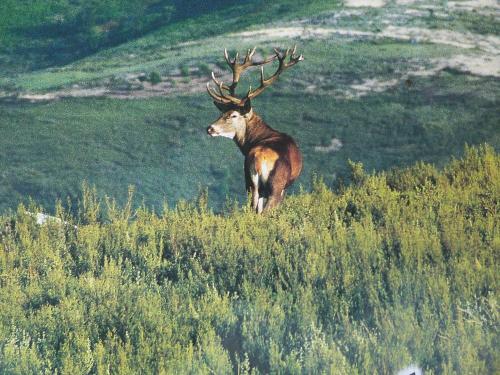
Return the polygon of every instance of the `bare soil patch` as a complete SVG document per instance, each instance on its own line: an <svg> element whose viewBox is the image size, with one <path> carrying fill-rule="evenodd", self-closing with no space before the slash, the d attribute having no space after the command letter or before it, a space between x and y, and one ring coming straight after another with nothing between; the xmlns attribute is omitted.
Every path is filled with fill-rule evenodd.
<svg viewBox="0 0 500 375"><path fill-rule="evenodd" d="M386 1L382 0L345 0L344 4L349 7L382 7L386 5Z"/></svg>
<svg viewBox="0 0 500 375"><path fill-rule="evenodd" d="M482 76L500 77L500 37L493 35L485 35L441 29L428 29L421 27L394 26L390 23L391 17L397 17L396 13L387 13L386 27L377 32L364 30L334 27L339 16L347 16L353 12L365 12L361 10L343 10L334 14L321 25L314 25L306 19L285 25L228 34L229 37L258 44L264 42L295 39L327 39L335 36L356 39L371 39L388 38L416 43L431 43L447 45L463 49L464 53L445 59L434 59L428 67L418 67L412 71L404 72L397 78L383 81L375 77L351 84L349 90L335 93L345 97L359 97L372 92L381 92L400 83L402 79L406 79L411 76L426 76L435 74L444 69L449 68L475 75ZM105 96L124 99L129 99L176 95L203 92L210 77L193 76L182 77L179 72L172 72L162 78L162 82L153 85L148 82L139 82L138 78L139 74L127 74L124 78L125 82L130 84L128 90L103 84L101 87L74 87L45 93L27 92L17 94L17 99L33 101L44 101L67 97L82 97ZM427 2L411 0L397 0L397 5L409 5L401 11L408 17L420 17L431 8L441 11L452 9L471 11L479 9L498 11L500 6L496 0L458 1L449 1L446 6L433 5ZM350 7L381 7L389 3L381 0L347 0L346 5ZM305 87L305 91L312 91L322 85L311 82ZM178 47L186 47L201 41L181 43ZM13 94L0 93L0 98Z"/></svg>
<svg viewBox="0 0 500 375"><path fill-rule="evenodd" d="M337 138L332 138L329 145L325 146L315 146L314 149L316 152L329 153L336 152L340 150L343 146L343 144L341 140Z"/></svg>

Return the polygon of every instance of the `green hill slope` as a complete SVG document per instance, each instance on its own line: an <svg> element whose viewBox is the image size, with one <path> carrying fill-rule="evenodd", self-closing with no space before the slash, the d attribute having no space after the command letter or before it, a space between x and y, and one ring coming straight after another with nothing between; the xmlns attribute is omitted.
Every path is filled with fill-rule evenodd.
<svg viewBox="0 0 500 375"><path fill-rule="evenodd" d="M0 103L2 136L0 142L0 209L15 208L19 202L26 202L29 195L50 209L56 200L75 195L84 179L97 185L100 193L126 195L126 186L135 185L138 196L149 206L161 207L164 200L174 205L179 199L192 199L201 188L208 187L212 205L221 207L228 196L244 202L246 198L243 175L243 157L233 143L225 139L210 139L204 130L219 114L205 94L131 101L108 98L87 99L83 98L65 99L43 103ZM337 99L322 93L299 94L293 86L267 93L255 103L256 109L270 125L295 137L304 153L305 169L293 191L297 191L301 184L309 190L312 174L321 174L329 186L348 180L348 159L363 162L368 170L379 170L412 164L416 159L443 165L452 155L459 156L465 143L476 144L487 141L497 148L500 143L498 125L499 108L494 97L488 97L487 92L499 92L498 82L482 78L470 78L461 74L445 73L439 77L421 80L409 89L404 84L388 92L364 97L363 100ZM342 148L330 152L327 146L333 138L341 140ZM351 62L357 58L350 54Z"/></svg>
<svg viewBox="0 0 500 375"><path fill-rule="evenodd" d="M297 43L306 60L281 76L279 82L253 103L257 112L272 126L295 137L304 154L305 170L292 192L310 188L312 175L320 174L329 187L345 184L349 177L348 159L363 162L368 170L385 170L422 160L442 166L453 156L460 156L465 144L474 145L487 142L497 150L500 146L499 72L495 69L499 42L496 18L483 9L466 11L441 4L431 12L426 8L431 2L417 1L408 7L392 1L379 8L348 8L329 1L221 2L215 11L200 8L196 12L182 11L181 2L174 3L176 11L160 23L141 15L147 27L138 34L123 35L119 43L104 40L115 31L105 34L102 22L125 22L138 3L157 18L169 1L115 1L94 23L103 42L84 54L64 39L74 34L59 33L62 44L74 52L65 63L46 60L39 52L57 60L59 55L36 30L63 14L62 23L72 21L91 2L39 1L29 3L8 1L1 4L12 13L2 13L2 26L9 41L0 73L0 211L15 208L31 196L46 207L53 207L56 199L75 197L83 179L95 184L101 194L125 195L125 186L134 185L138 197L159 210L165 200L171 204L195 197L200 188L208 187L211 205L221 209L228 197L245 202L241 155L230 141L206 137L205 128L219 114L204 91L211 69L226 80L222 54L223 46L234 52L258 45L258 54L266 54L277 46L284 47ZM28 48L31 42L37 50L24 55L12 45ZM255 81L257 74L249 74L241 90ZM27 37L20 29L32 31L42 39ZM162 80L154 86L146 79L152 75Z"/></svg>
<svg viewBox="0 0 500 375"><path fill-rule="evenodd" d="M153 35L143 39L154 39L170 46L183 41L221 34L225 30L237 27L242 28L269 22L276 18L285 19L303 14L336 8L338 1L310 0L299 3L288 0L269 2L258 0L253 0L242 2L234 0L214 0L203 2L192 0L112 0L105 1L67 0L34 0L30 1L4 0L0 4L0 76L64 65L94 54L130 41L132 45L143 36L154 31Z"/></svg>
<svg viewBox="0 0 500 375"><path fill-rule="evenodd" d="M117 208L113 201L100 201L92 190L86 189L80 200L78 215L70 216L59 206L58 215L69 223L52 222L39 226L23 206L14 215L1 217L0 248L0 372L8 374L71 373L273 373L393 373L413 363L428 373L498 373L498 304L500 157L489 147L467 150L465 158L451 162L441 173L426 163L386 174L366 175L358 165L353 166L353 186L334 193L321 183L316 183L313 192L288 198L282 207L267 216L256 216L248 208L228 210L224 216L212 214L203 195L196 205L183 204L158 214L145 209Z"/></svg>

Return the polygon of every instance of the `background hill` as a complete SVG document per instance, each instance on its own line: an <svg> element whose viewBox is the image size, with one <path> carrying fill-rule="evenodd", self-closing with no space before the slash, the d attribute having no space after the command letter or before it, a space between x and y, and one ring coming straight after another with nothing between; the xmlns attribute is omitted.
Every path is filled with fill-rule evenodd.
<svg viewBox="0 0 500 375"><path fill-rule="evenodd" d="M298 184L309 188L313 172L322 175L329 186L336 186L348 178L347 159L362 161L368 170L382 170L423 160L442 165L453 155L461 155L465 143L476 144L486 141L496 148L499 144L499 56L498 6L469 5L474 2L448 2L444 6L424 1L388 2L382 7L356 7L363 2L349 1L346 6L329 1L277 2L218 2L214 8L193 7L193 2L142 1L76 2L60 1L2 2L0 27L2 36L0 80L0 209L14 208L29 195L51 208L57 198L76 197L83 179L96 184L101 194L111 194L126 199L126 185L135 185L137 198L160 208L165 198L172 205L180 199L193 199L201 188L208 186L211 205L221 207L227 196L245 201L241 155L230 141L206 137L204 128L219 115L203 89L211 71L225 72L222 55L223 45L233 52L257 45L261 54L269 53L273 47L297 44L307 60L282 76L279 83L254 102L256 109L270 125L295 136L305 155L305 170ZM161 81L153 86L147 79L160 76Z"/></svg>

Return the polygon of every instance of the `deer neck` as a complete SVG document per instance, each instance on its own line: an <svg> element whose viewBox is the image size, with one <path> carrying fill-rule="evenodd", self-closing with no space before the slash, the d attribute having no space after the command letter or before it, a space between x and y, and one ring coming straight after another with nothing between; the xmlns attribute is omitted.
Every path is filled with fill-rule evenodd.
<svg viewBox="0 0 500 375"><path fill-rule="evenodd" d="M245 129L243 129L239 132L237 132L234 139L236 143L244 155L248 153L250 149L261 141L271 136L277 132L271 128L263 121L259 115L252 111L250 116L246 121Z"/></svg>

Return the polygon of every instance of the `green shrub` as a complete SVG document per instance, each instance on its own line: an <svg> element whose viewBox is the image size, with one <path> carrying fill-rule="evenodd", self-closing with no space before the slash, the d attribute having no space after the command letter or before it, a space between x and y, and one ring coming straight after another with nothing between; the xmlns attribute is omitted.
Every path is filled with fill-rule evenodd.
<svg viewBox="0 0 500 375"><path fill-rule="evenodd" d="M180 64L180 68L179 66L181 76L185 77L189 77L190 73L190 67L187 65L183 65L185 64L181 65Z"/></svg>
<svg viewBox="0 0 500 375"><path fill-rule="evenodd" d="M32 213L40 209L34 204L0 220L0 373L235 373L393 373L415 362L427 373L499 373L498 259L500 218L498 211L500 157L488 146L467 149L465 158L451 162L442 172L426 164L371 176L363 172L360 165L352 165L359 178L355 184L335 193L317 179L312 192L288 197L280 208L264 216L256 216L247 206L240 208L229 205L225 215L215 214L208 208L206 192L195 203L183 202L158 214L142 206L134 208L132 189L125 205L120 209L112 199L99 199L95 189L85 185L75 213L68 212L59 204L56 212L63 221L37 225Z"/></svg>
<svg viewBox="0 0 500 375"><path fill-rule="evenodd" d="M154 71L152 71L149 75L148 79L151 84L154 85L155 85L161 82L161 76L158 72Z"/></svg>
<svg viewBox="0 0 500 375"><path fill-rule="evenodd" d="M207 63L200 63L198 67L198 74L201 76L205 76L209 77L211 74L212 70Z"/></svg>
<svg viewBox="0 0 500 375"><path fill-rule="evenodd" d="M114 76L111 76L107 84L107 85L110 89L123 91L127 91L132 90L133 86L132 83L123 77L112 75Z"/></svg>

